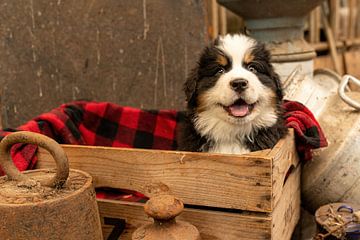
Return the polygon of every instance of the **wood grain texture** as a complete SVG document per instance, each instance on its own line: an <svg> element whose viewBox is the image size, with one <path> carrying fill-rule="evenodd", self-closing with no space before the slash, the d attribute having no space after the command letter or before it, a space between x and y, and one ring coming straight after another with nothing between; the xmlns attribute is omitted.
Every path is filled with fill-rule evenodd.
<svg viewBox="0 0 360 240"><path fill-rule="evenodd" d="M271 239L274 240L291 239L292 234L300 218L301 191L300 188L301 171L301 167L299 164L289 176L281 192L281 196L272 214L272 230Z"/></svg>
<svg viewBox="0 0 360 240"><path fill-rule="evenodd" d="M190 209L185 208L184 211L177 219L189 222L197 227L201 234L203 240L231 240L250 239L270 239L271 229L271 218L265 214L245 214L227 213L214 211ZM98 200L99 211L102 217L104 239L108 239L107 238L114 227L104 224L104 216L119 219L124 219L126 222L126 226L125 230L121 235L120 239L125 240L130 240L133 232L142 225L150 223L153 221L145 215L143 208L143 204L106 200Z"/></svg>
<svg viewBox="0 0 360 240"><path fill-rule="evenodd" d="M70 162L70 167L88 172L93 176L96 187L107 187L129 189L141 192L146 194L146 188L150 182L161 182L170 187L173 193L180 198L187 204L236 209L261 212L271 212L279 197L286 173L292 165L296 166L297 162L294 144L293 134L291 131L288 136L280 141L271 151L267 150L241 155L199 153L168 151L99 147L62 145L67 154ZM37 168L51 168L55 166L51 157L46 151L40 149Z"/></svg>
<svg viewBox="0 0 360 240"><path fill-rule="evenodd" d="M290 239L293 230L299 218L300 206L300 171L299 160L296 154L294 142L294 134L291 129L289 134L277 144L274 148L242 155L235 155L200 153L118 148L62 145L68 156L71 168L81 169L91 174L97 187L125 188L145 193L148 185L153 182L161 182L169 186L173 194L194 207L202 206L201 210L186 208L178 220L185 220L195 225L200 231L203 239L219 240L224 239L234 240L243 239ZM104 223L104 218L123 219L127 222L120 239L131 239L132 232L141 225L152 221L144 213L142 204L98 199L99 210L102 218L103 232L106 239L111 233L114 227ZM37 168L53 168L55 164L50 155L41 148L38 153L39 158ZM217 211L211 210L204 210L203 206L218 207ZM225 209L238 209L243 211L230 212ZM289 169L294 169L286 179Z"/></svg>
<svg viewBox="0 0 360 240"><path fill-rule="evenodd" d="M321 16L323 27L324 28L327 39L329 46L331 56L334 66L336 72L341 75L342 73L342 69L341 65L342 65L337 56L336 41L332 30L330 26L326 15L326 11L324 8L324 6L322 6L321 10Z"/></svg>
<svg viewBox="0 0 360 240"><path fill-rule="evenodd" d="M351 39L350 40L354 39L355 35L356 25L357 25L356 21L357 13L357 0L348 0L349 13L348 18L348 29L347 33L348 33L347 39Z"/></svg>
<svg viewBox="0 0 360 240"><path fill-rule="evenodd" d="M319 7L318 7L311 11L311 12L309 15L309 37L310 43L316 43L320 41L320 20L319 22L320 15L320 11Z"/></svg>
<svg viewBox="0 0 360 240"><path fill-rule="evenodd" d="M227 155L200 153L131 149L62 145L70 161L70 167L88 172L93 176L96 187L107 187L129 189L141 192L146 194L146 186L151 182L161 182L169 186L173 193L180 198L187 204L247 210L265 212L271 212L271 158L255 156L257 154L241 155ZM45 150L40 150L37 168L51 168L55 166L51 157Z"/></svg>
<svg viewBox="0 0 360 240"><path fill-rule="evenodd" d="M340 18L339 17L340 5L340 1L336 0L331 0L329 1L330 9L330 25L333 31L334 35L334 36L337 40L338 38L339 33L338 35L339 22Z"/></svg>
<svg viewBox="0 0 360 240"><path fill-rule="evenodd" d="M286 240L291 239L292 233L300 217L300 180L301 168L299 165L289 177L285 184L280 200L271 214L257 213L247 212L249 213L229 213L214 211L190 209L185 208L184 212L176 219L189 222L196 226L199 230L203 240L214 240L261 239ZM152 220L146 216L143 210L143 204L98 199L100 215L102 216L103 230L103 234L106 240L112 230L111 226L104 224L104 217L123 219L126 221L126 227L120 238L125 240L131 239L131 235L135 229L144 224L152 223Z"/></svg>
<svg viewBox="0 0 360 240"><path fill-rule="evenodd" d="M314 67L315 69L320 68L330 68L331 70L335 70L335 69L332 57L330 55L327 55L323 56L317 56L314 61ZM342 63L342 61L343 63L343 57L341 54L337 54L338 61ZM341 71L345 71L343 64L341 64ZM340 43L338 46L340 49L343 45L343 43L338 42ZM329 46L329 44L328 43L324 49L328 50Z"/></svg>
<svg viewBox="0 0 360 240"><path fill-rule="evenodd" d="M350 74L357 78L360 78L360 51L353 49L355 50L345 52L343 56L344 56L346 70L347 74ZM352 91L360 91L360 87L350 82L349 85Z"/></svg>
<svg viewBox="0 0 360 240"><path fill-rule="evenodd" d="M293 129L290 129L290 133L272 149L268 156L273 159L272 164L272 199L273 197L272 205L273 210L282 196L284 185L288 178L287 174L289 173L299 165L299 159L297 154L296 149L294 138L294 133Z"/></svg>

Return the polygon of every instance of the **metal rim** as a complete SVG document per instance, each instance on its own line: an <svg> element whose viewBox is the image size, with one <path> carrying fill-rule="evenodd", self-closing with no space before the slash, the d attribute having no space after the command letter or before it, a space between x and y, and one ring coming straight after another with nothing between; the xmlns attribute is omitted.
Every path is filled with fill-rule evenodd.
<svg viewBox="0 0 360 240"><path fill-rule="evenodd" d="M0 143L0 165L4 171L7 175L9 179L17 181L31 181L31 179L26 176L19 171L14 164L11 158L10 152L11 148L14 144L20 143L33 144L43 148L47 150L53 157L55 161L57 166L57 170L55 176L47 182L43 182L40 184L47 186L58 188L63 186L67 179L69 175L69 166L67 157L64 151L60 145L54 140L42 134L24 131L19 131L6 136Z"/></svg>
<svg viewBox="0 0 360 240"><path fill-rule="evenodd" d="M350 80L355 84L359 86L360 86L360 80L350 75L344 75L341 81L338 89L338 93L341 99L350 106L358 110L360 110L360 103L357 101L353 99L351 99L347 94L346 96L345 90L347 87Z"/></svg>

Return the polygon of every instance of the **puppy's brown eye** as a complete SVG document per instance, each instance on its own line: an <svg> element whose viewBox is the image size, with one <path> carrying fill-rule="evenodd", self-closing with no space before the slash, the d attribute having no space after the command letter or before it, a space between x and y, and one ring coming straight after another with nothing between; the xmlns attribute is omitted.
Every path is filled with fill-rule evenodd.
<svg viewBox="0 0 360 240"><path fill-rule="evenodd" d="M221 67L220 66L217 70L217 74L223 74L225 71L225 69Z"/></svg>
<svg viewBox="0 0 360 240"><path fill-rule="evenodd" d="M247 67L250 72L256 73L257 71L252 65L248 65L248 67Z"/></svg>

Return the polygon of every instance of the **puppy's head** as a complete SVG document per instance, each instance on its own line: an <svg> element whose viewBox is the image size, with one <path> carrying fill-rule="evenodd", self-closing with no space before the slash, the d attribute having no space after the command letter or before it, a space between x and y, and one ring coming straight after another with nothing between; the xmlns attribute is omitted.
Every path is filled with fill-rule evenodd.
<svg viewBox="0 0 360 240"><path fill-rule="evenodd" d="M265 49L264 45L251 38L244 35L227 35L216 40L209 46L205 48L196 67L191 74L184 86L188 104L188 109L194 113L196 119L205 118L214 118L220 121L238 125L252 124L251 128L262 127L268 127L274 125L278 116L279 105L283 97L281 85L278 76L274 71L270 61L270 53Z"/></svg>

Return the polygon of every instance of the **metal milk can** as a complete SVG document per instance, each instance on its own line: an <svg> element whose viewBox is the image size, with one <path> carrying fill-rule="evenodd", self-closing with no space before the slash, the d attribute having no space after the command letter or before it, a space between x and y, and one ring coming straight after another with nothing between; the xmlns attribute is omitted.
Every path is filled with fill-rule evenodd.
<svg viewBox="0 0 360 240"><path fill-rule="evenodd" d="M323 205L334 202L351 202L356 204L360 204L360 108L360 92L350 92L346 90L349 81L354 81L354 83L360 85L360 81L349 75L345 75L338 86L338 94L328 95L324 100L323 109L317 116L319 122L329 143L328 147L315 151L312 161L304 164L302 175L302 198L303 204L308 210L313 211Z"/></svg>

